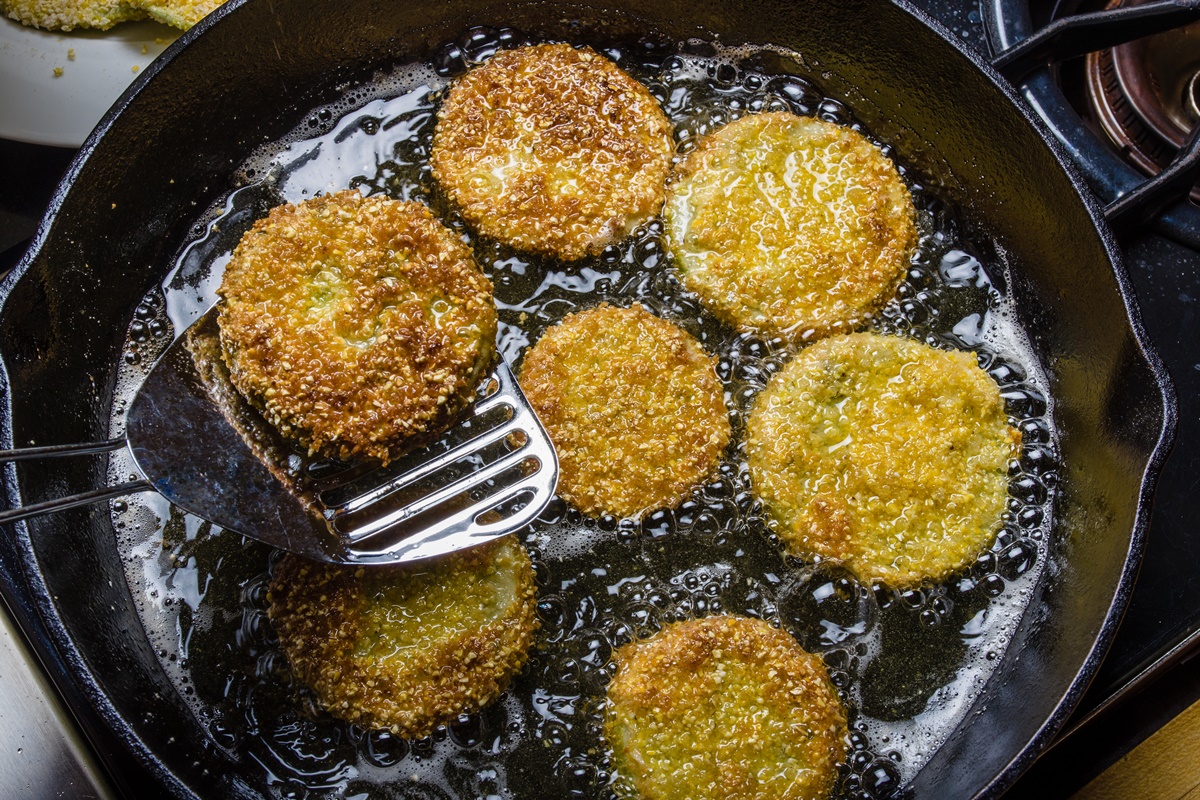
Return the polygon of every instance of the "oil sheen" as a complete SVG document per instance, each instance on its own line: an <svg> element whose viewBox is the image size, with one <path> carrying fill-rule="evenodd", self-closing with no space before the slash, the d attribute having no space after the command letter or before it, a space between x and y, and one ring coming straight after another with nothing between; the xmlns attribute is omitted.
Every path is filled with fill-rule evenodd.
<svg viewBox="0 0 1200 800"><path fill-rule="evenodd" d="M575 310L636 301L680 325L717 357L736 439L714 478L678 507L634 520L585 518L557 500L521 535L538 571L540 630L528 664L501 700L416 742L350 726L318 710L306 690L293 682L266 614L266 589L277 553L175 509L154 494L114 502L112 513L131 591L163 666L217 746L238 762L252 790L269 797L423 798L611 797L614 778L601 734L605 686L614 671L613 650L675 621L727 612L763 618L792 632L805 648L821 654L850 710L851 750L835 794L852 798L889 796L914 775L968 713L1005 649L1045 564L1057 470L1055 435L1046 380L1010 305L1005 257L961 213L885 144L915 198L922 237L903 284L869 327L973 353L999 384L1012 420L1023 432L1023 453L1011 467L1009 510L997 540L971 567L943 583L900 593L886 587L861 585L844 569L784 557L751 491L742 449L745 417L756 394L792 354L786 344L736 332L714 319L680 286L664 252L662 226L654 220L596 257L567 266L523 256L489 242L471 240L479 261L494 283L500 320L498 349L514 365L549 326ZM437 106L449 80L496 51L525 41L515 30L474 29L442 49L432 63L401 66L305 117L291 136L252 155L234 175L227 196L198 219L173 268L134 311L113 406L112 434L122 432L125 407L159 352L216 300L215 289L239 237L272 206L346 188L424 201L468 240L471 233L433 191L428 159ZM679 155L690 151L698 137L748 112L788 110L861 128L844 105L796 75L766 73L752 48L726 52L700 41L671 46L637 42L603 51L650 88L675 126ZM112 480L134 471L125 455L109 462Z"/></svg>

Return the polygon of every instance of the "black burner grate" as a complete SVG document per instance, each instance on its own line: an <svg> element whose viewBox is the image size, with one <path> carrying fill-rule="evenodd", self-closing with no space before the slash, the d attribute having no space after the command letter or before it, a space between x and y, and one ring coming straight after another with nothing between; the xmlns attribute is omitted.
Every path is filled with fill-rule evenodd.
<svg viewBox="0 0 1200 800"><path fill-rule="evenodd" d="M1032 107L1066 148L1096 195L1105 203L1112 203L1138 189L1148 179L1124 160L1109 141L1088 126L1067 97L1051 65L1053 61L1112 46L1127 40L1200 19L1200 3L1172 1L1139 6L1137 18L1122 21L1115 35L1103 27L1083 29L1057 37L1050 48L1037 50L1036 54L1021 63L1010 63L1001 71L1020 80L1020 89ZM993 55L997 56L1028 40L1038 32L1033 22L1029 0L984 0L982 6L985 40ZM1189 247L1200 249L1200 208L1185 198L1170 203L1152 224L1154 231ZM1156 18L1151 10L1164 12ZM1028 72L1024 69L1037 64L1036 68Z"/></svg>

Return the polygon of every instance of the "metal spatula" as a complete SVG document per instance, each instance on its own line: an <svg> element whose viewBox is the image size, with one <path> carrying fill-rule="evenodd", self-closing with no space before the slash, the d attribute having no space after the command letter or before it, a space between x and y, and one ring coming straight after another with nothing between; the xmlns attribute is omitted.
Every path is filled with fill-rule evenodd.
<svg viewBox="0 0 1200 800"><path fill-rule="evenodd" d="M0 513L1 523L153 489L176 505L226 529L314 559L342 563L381 564L407 562L469 547L514 531L531 522L553 497L559 468L553 446L502 358L466 416L441 438L383 468L311 458L281 437L231 386L220 358L214 307L170 346L151 370L127 412L125 437L104 442L0 451L0 461L105 452L127 446L144 479Z"/></svg>

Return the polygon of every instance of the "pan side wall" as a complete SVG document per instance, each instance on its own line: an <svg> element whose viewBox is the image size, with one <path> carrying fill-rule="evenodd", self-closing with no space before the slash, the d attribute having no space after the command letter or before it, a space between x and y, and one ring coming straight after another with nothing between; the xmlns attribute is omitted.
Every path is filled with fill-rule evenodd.
<svg viewBox="0 0 1200 800"><path fill-rule="evenodd" d="M199 213L228 188L228 175L256 146L293 128L305 110L332 99L342 87L389 63L420 57L473 24L512 25L567 38L594 40L646 30L639 16L673 39L717 36L727 44L772 42L800 52L811 75L833 74L824 87L842 96L865 122L956 195L1011 255L1022 321L1051 372L1066 471L1049 579L984 697L989 713L962 727L915 782L916 796L968 796L984 790L1050 717L1100 634L1130 547L1142 471L1161 428L1162 399L1130 328L1107 246L1070 180L1025 118L970 61L900 7L879 2L616 2L599 11L573 6L385 2L381 0L277 0L230 7L184 38L192 42L132 97L105 137L86 146L69 190L0 314L0 350L10 373L15 443L73 441L105 437L111 386L125 328L140 297L162 277ZM195 791L213 792L212 778L191 762L205 746L203 733L171 691L144 639L123 582L108 516L101 508L48 518L31 525L32 590L54 597L44 613L56 617L87 665L75 678L98 689L114 704L110 723L156 744L150 750ZM104 473L94 464L23 466L18 472L27 500L93 487ZM235 777L215 791L238 794Z"/></svg>

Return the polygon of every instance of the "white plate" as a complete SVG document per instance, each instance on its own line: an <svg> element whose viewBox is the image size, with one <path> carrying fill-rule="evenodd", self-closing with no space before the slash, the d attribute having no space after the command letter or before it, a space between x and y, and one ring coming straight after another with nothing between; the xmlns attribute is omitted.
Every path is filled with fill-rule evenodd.
<svg viewBox="0 0 1200 800"><path fill-rule="evenodd" d="M28 27L0 16L0 138L72 148L79 146L134 77L183 32L159 23L147 21L121 23L107 31L48 32Z"/></svg>

